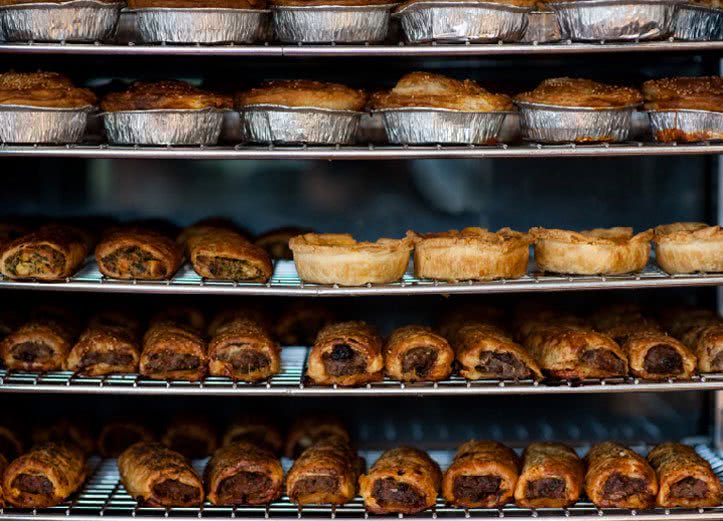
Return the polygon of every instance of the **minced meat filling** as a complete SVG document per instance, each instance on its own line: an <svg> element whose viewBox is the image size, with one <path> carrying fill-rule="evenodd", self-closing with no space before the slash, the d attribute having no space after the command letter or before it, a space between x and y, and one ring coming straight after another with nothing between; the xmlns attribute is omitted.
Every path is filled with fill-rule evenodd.
<svg viewBox="0 0 723 521"><path fill-rule="evenodd" d="M11 485L12 487L27 493L36 494L48 495L53 493L54 487L50 480L46 476L21 473L15 477Z"/></svg>
<svg viewBox="0 0 723 521"><path fill-rule="evenodd" d="M152 371L170 371L191 370L199 368L200 361L197 356L188 354L178 353L168 350L163 350L152 354L149 358L148 369Z"/></svg>
<svg viewBox="0 0 723 521"><path fill-rule="evenodd" d="M338 478L331 476L314 476L300 479L295 482L292 495L296 498L321 493L329 492L332 493L336 491L338 487Z"/></svg>
<svg viewBox="0 0 723 521"><path fill-rule="evenodd" d="M233 280L246 280L263 278L263 274L257 267L245 260L220 257L213 257L199 256L198 262L207 266L208 271L215 277L222 279Z"/></svg>
<svg viewBox="0 0 723 521"><path fill-rule="evenodd" d="M612 352L606 349L591 349L584 352L581 356L581 362L586 365L594 367L600 370L608 372L612 374L622 374L624 371L624 362Z"/></svg>
<svg viewBox="0 0 723 521"><path fill-rule="evenodd" d="M689 476L674 483L670 488L670 494L672 497L688 499L698 499L706 497L708 490L707 484L702 480Z"/></svg>
<svg viewBox="0 0 723 521"><path fill-rule="evenodd" d="M621 500L637 494L641 494L647 491L647 483L644 479L628 477L619 473L614 473L606 480L603 490L603 495L610 500Z"/></svg>
<svg viewBox="0 0 723 521"><path fill-rule="evenodd" d="M479 364L476 368L479 372L486 373L492 373L503 378L514 378L523 379L530 376L530 369L516 357L510 353L502 353L496 352L484 351L480 353L480 360Z"/></svg>
<svg viewBox="0 0 723 521"><path fill-rule="evenodd" d="M666 344L658 344L649 349L644 358L644 367L649 373L658 374L680 374L683 370L683 361L679 352L671 346Z"/></svg>
<svg viewBox="0 0 723 521"><path fill-rule="evenodd" d="M172 479L167 479L153 486L153 492L156 496L180 503L187 503L200 500L199 492L197 488L180 482L180 481Z"/></svg>
<svg viewBox="0 0 723 521"><path fill-rule="evenodd" d="M374 483L372 491L372 495L381 507L399 505L403 505L408 507L419 508L423 507L425 503L425 498L415 487L407 483L399 482L393 478L385 478L383 479L377 479Z"/></svg>
<svg viewBox="0 0 723 521"><path fill-rule="evenodd" d="M492 475L484 475L480 476L459 476L454 479L453 490L454 496L458 499L475 502L484 500L490 496L497 496L500 491L501 477Z"/></svg>
<svg viewBox="0 0 723 521"><path fill-rule="evenodd" d="M41 342L34 342L30 341L16 344L12 347L11 351L14 359L24 362L35 362L44 361L50 359L54 352L52 348L46 344Z"/></svg>
<svg viewBox="0 0 723 521"><path fill-rule="evenodd" d="M65 263L64 256L56 250L47 246L39 246L31 249L27 249L21 250L9 257L5 262L6 269L15 276L24 277L31 277L42 274L46 274L54 272L63 267Z"/></svg>
<svg viewBox="0 0 723 521"><path fill-rule="evenodd" d="M563 498L566 488L565 480L558 478L544 478L542 479L534 480L527 483L526 497L529 499L544 498Z"/></svg>
<svg viewBox="0 0 723 521"><path fill-rule="evenodd" d="M109 351L107 352L92 352L85 355L81 358L80 365L82 367L86 367L99 364L105 364L113 366L127 366L133 362L133 357L131 354L117 351Z"/></svg>
<svg viewBox="0 0 723 521"><path fill-rule="evenodd" d="M433 367L438 358L438 354L436 350L430 347L416 347L407 351L402 358L402 372L405 373L413 372L419 377L423 377L427 375Z"/></svg>
<svg viewBox="0 0 723 521"><path fill-rule="evenodd" d="M165 275L165 271L162 267L157 259L151 254L136 246L126 246L115 250L111 253L102 258L102 262L111 270L117 273L133 277L141 277L150 274L161 276ZM151 262L157 264L156 266L151 266Z"/></svg>
<svg viewBox="0 0 723 521"><path fill-rule="evenodd" d="M250 500L257 500L262 499L267 493L271 486L271 481L265 474L254 472L241 472L224 479L220 482L218 490L219 504L243 504Z"/></svg>
<svg viewBox="0 0 723 521"><path fill-rule="evenodd" d="M333 347L331 353L325 353L322 357L323 362L327 373L332 376L344 376L357 374L365 372L366 366L365 358L359 353L346 344L338 344Z"/></svg>
<svg viewBox="0 0 723 521"><path fill-rule="evenodd" d="M248 373L254 372L269 366L270 362L269 357L258 351L251 349L244 349L237 345L233 345L223 351L218 356L218 360L230 363L233 367L236 370Z"/></svg>

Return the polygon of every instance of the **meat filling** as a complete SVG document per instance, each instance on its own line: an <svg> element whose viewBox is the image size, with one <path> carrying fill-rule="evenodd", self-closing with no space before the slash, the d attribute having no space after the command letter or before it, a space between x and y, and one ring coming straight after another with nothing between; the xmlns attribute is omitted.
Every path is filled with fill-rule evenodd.
<svg viewBox="0 0 723 521"><path fill-rule="evenodd" d="M242 345L234 344L227 346L229 347L219 353L218 358L221 361L230 363L234 369L242 372L249 373L261 370L269 366L270 362L269 357L258 351L251 349L244 349Z"/></svg>
<svg viewBox="0 0 723 521"><path fill-rule="evenodd" d="M104 364L112 366L119 366L124 367L133 364L134 358L131 354L118 351L106 351L104 352L93 352L87 353L80 359L80 366L84 368L95 365Z"/></svg>
<svg viewBox="0 0 723 521"><path fill-rule="evenodd" d="M199 256L197 260L200 264L205 265L210 273L216 278L230 280L252 280L266 278L259 268L246 260L221 257L213 257Z"/></svg>
<svg viewBox="0 0 723 521"><path fill-rule="evenodd" d="M467 476L459 476L454 479L453 490L454 496L458 499L473 502L481 501L491 496L497 496L500 491L501 478L499 476L489 475L476 476L471 475Z"/></svg>
<svg viewBox="0 0 723 521"><path fill-rule="evenodd" d="M331 476L313 476L300 479L295 483L292 494L295 498L323 493L335 493L338 487L338 478Z"/></svg>
<svg viewBox="0 0 723 521"><path fill-rule="evenodd" d="M271 480L264 474L256 472L240 472L221 481L218 488L218 495L221 504L243 504L248 502L263 501L266 496L270 491L272 484Z"/></svg>
<svg viewBox="0 0 723 521"><path fill-rule="evenodd" d="M154 276L161 277L166 275L166 270L162 263L156 259L153 255L136 246L126 246L115 250L111 253L102 258L102 263L110 270L122 276L135 277Z"/></svg>
<svg viewBox="0 0 723 521"><path fill-rule="evenodd" d="M194 370L198 368L200 364L199 358L194 355L174 352L169 350L163 350L150 354L148 365L148 369L153 372L171 371Z"/></svg>
<svg viewBox="0 0 723 521"><path fill-rule="evenodd" d="M167 479L153 486L153 492L157 497L166 499L173 502L184 504L195 502L200 500L200 496L199 491L196 487L185 484L173 479Z"/></svg>
<svg viewBox="0 0 723 521"><path fill-rule="evenodd" d="M627 498L634 495L645 493L647 489L647 483L644 479L634 478L618 473L614 473L606 480L603 490L603 496L610 500L619 500Z"/></svg>
<svg viewBox="0 0 723 521"><path fill-rule="evenodd" d="M209 451L207 441L204 439L190 436L180 435L174 435L169 444L171 449L176 451L191 459L199 458L207 456Z"/></svg>
<svg viewBox="0 0 723 521"><path fill-rule="evenodd" d="M620 375L624 372L625 366L623 361L612 352L606 349L601 349L589 349L582 354L580 359L583 364L590 366L614 375Z"/></svg>
<svg viewBox="0 0 723 521"><path fill-rule="evenodd" d="M386 478L382 479L377 479L374 483L372 491L372 495L382 507L398 505L402 505L406 507L421 508L425 505L425 498L415 487L407 483L399 482L393 478Z"/></svg>
<svg viewBox="0 0 723 521"><path fill-rule="evenodd" d="M649 349L644 358L644 367L647 372L654 374L672 374L676 375L682 373L683 369L683 361L681 356L677 350L671 346L666 344L658 344Z"/></svg>
<svg viewBox="0 0 723 521"><path fill-rule="evenodd" d="M415 347L405 352L402 361L402 372L405 373L413 372L419 377L423 377L427 376L433 367L437 360L438 354L436 350L430 347Z"/></svg>
<svg viewBox="0 0 723 521"><path fill-rule="evenodd" d="M566 484L564 480L559 478L544 478L527 482L527 488L526 495L528 499L547 498L563 498L566 490Z"/></svg>
<svg viewBox="0 0 723 521"><path fill-rule="evenodd" d="M364 357L359 353L346 344L338 344L333 347L331 353L325 353L322 357L325 368L327 373L332 376L344 376L364 373L366 368L366 362Z"/></svg>
<svg viewBox="0 0 723 521"><path fill-rule="evenodd" d="M11 353L14 359L20 361L29 363L46 361L50 359L54 353L53 349L46 343L29 341L16 344L12 347Z"/></svg>
<svg viewBox="0 0 723 521"><path fill-rule="evenodd" d="M511 353L505 353L485 351L480 353L480 363L476 368L479 372L486 373L491 373L503 378L514 378L521 379L528 378L531 374L529 368Z"/></svg>
<svg viewBox="0 0 723 521"><path fill-rule="evenodd" d="M15 477L12 483L12 487L26 493L33 494L49 495L53 494L54 487L50 480L46 476L21 473Z"/></svg>
<svg viewBox="0 0 723 521"><path fill-rule="evenodd" d="M107 432L102 441L103 446L102 448L104 453L110 457L117 457L126 449L135 443L142 440L142 436L137 431L123 427L117 427Z"/></svg>
<svg viewBox="0 0 723 521"><path fill-rule="evenodd" d="M6 268L9 272L14 274L19 277L31 277L44 274L46 275L58 272L65 266L65 258L60 252L48 246L40 246L21 250L6 259Z"/></svg>
<svg viewBox="0 0 723 521"><path fill-rule="evenodd" d="M670 495L675 498L692 499L698 499L705 498L708 492L708 485L702 480L689 476L674 483L670 488Z"/></svg>

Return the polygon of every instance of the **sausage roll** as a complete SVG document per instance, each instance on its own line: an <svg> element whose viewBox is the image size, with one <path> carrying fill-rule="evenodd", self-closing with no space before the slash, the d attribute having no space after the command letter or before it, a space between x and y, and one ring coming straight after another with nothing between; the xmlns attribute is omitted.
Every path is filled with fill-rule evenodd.
<svg viewBox="0 0 723 521"><path fill-rule="evenodd" d="M48 443L37 446L27 453L14 460L5 470L3 477L3 492L6 501L15 507L44 508L59 504L80 488L86 476L85 456L81 450L71 444L53 443Z"/></svg>
<svg viewBox="0 0 723 521"><path fill-rule="evenodd" d="M446 379L451 373L455 354L446 339L435 333L428 327L411 325L395 329L387 341L384 350L385 373L391 378L403 381L436 381Z"/></svg>
<svg viewBox="0 0 723 521"><path fill-rule="evenodd" d="M673 377L683 379L691 379L697 367L697 358L683 343L666 334L660 333L642 333L630 335L622 347L628 358L631 372L634 376L650 380L662 380Z"/></svg>
<svg viewBox="0 0 723 521"><path fill-rule="evenodd" d="M152 431L141 422L129 420L114 420L105 424L101 430L97 442L98 450L101 456L105 458L116 458L124 451L132 445L140 441L147 442L153 441L155 437Z"/></svg>
<svg viewBox="0 0 723 521"><path fill-rule="evenodd" d="M256 322L266 330L271 330L271 318L265 309L257 305L236 305L236 306L223 309L214 315L208 327L208 336L213 337L221 333L224 328L229 324L237 320L248 320Z"/></svg>
<svg viewBox="0 0 723 521"><path fill-rule="evenodd" d="M214 280L228 280L265 282L271 277L273 270L271 259L264 249L250 242L237 232L223 228L208 227L204 231L190 236L187 243L188 255L196 273L203 277Z"/></svg>
<svg viewBox="0 0 723 521"><path fill-rule="evenodd" d="M181 415L174 418L167 427L161 439L162 443L173 451L177 452L190 459L194 459L203 458L213 454L217 447L217 440L218 436L215 428L206 418L195 416L185 416Z"/></svg>
<svg viewBox="0 0 723 521"><path fill-rule="evenodd" d="M420 512L435 505L441 483L442 475L438 464L430 458L426 452L410 447L401 447L385 451L367 473L359 478L360 492L368 512L375 514L397 513L412 514Z"/></svg>
<svg viewBox="0 0 723 521"><path fill-rule="evenodd" d="M645 459L627 447L613 442L602 442L594 445L586 456L587 471L585 477L585 491L589 499L599 508L618 508L641 509L653 507L658 493L658 483L655 472Z"/></svg>
<svg viewBox="0 0 723 521"><path fill-rule="evenodd" d="M592 316L592 322L596 330L608 336L621 346L626 342L629 337L633 335L649 333L654 334L663 333L663 329L657 321L645 316L637 305L627 304L620 304L599 310Z"/></svg>
<svg viewBox="0 0 723 521"><path fill-rule="evenodd" d="M528 336L525 345L533 355L543 372L555 378L568 379L601 378L627 375L628 369L628 362L624 352L610 337L587 329L552 325L548 327L540 327Z"/></svg>
<svg viewBox="0 0 723 521"><path fill-rule="evenodd" d="M124 451L118 459L118 467L122 483L129 495L143 505L166 507L200 506L205 498L201 479L185 457L157 442L138 442Z"/></svg>
<svg viewBox="0 0 723 521"><path fill-rule="evenodd" d="M356 493L360 467L358 457L349 445L348 440L338 436L330 436L317 442L307 449L296 459L287 476L286 490L289 497L292 502L299 505L318 504L331 504L336 505L343 504L353 499Z"/></svg>
<svg viewBox="0 0 723 521"><path fill-rule="evenodd" d="M118 373L137 373L140 356L140 343L138 338L132 330L126 330L120 327L94 326L87 329L70 351L65 364L65 369L91 376L97 376Z"/></svg>
<svg viewBox="0 0 723 521"><path fill-rule="evenodd" d="M722 499L721 483L708 462L696 453L693 448L679 443L664 443L655 447L648 455L648 461L656 472L659 483L659 490L657 498L657 505L663 507L705 507L720 506Z"/></svg>
<svg viewBox="0 0 723 521"><path fill-rule="evenodd" d="M714 311L706 308L669 308L662 311L660 315L660 319L663 324L671 335L686 343L690 347L690 339L686 336L695 329L706 326L719 324L723 324L723 318L719 317Z"/></svg>
<svg viewBox="0 0 723 521"><path fill-rule="evenodd" d="M295 421L288 433L285 445L284 455L288 458L294 459L300 456L303 451L320 440L330 436L337 436L343 438L349 442L351 438L346 426L337 418L327 416L307 415Z"/></svg>
<svg viewBox="0 0 723 521"><path fill-rule="evenodd" d="M525 379L532 378L536 380L542 380L542 374L538 365L534 359L523 347L516 343L499 328L485 324L469 324L459 329L454 337L453 343L456 354L456 359L460 366L460 374L465 378L472 380L496 378L509 379Z"/></svg>
<svg viewBox="0 0 723 521"><path fill-rule="evenodd" d="M273 329L274 336L282 346L294 346L298 345L309 346L313 344L319 331L325 326L334 322L334 314L331 309L323 304L301 300L292 304L282 312L275 322Z"/></svg>
<svg viewBox="0 0 723 521"><path fill-rule="evenodd" d="M238 442L223 447L217 450L207 465L205 471L205 480L208 500L214 505L257 505L270 503L281 496L283 485L283 469L280 461L271 451L248 442Z"/></svg>
<svg viewBox="0 0 723 521"><path fill-rule="evenodd" d="M12 370L27 371L48 371L61 370L71 347L74 334L72 328L53 320L47 320L37 319L26 323L17 330L6 337L0 345L0 349L5 367Z"/></svg>
<svg viewBox="0 0 723 521"><path fill-rule="evenodd" d="M320 331L315 342L310 351L308 361L307 375L315 384L324 385L331 385L352 386L381 380L384 363L382 353L382 339L372 327L361 321L351 321L328 325Z"/></svg>
<svg viewBox="0 0 723 521"><path fill-rule="evenodd" d="M34 429L32 435L33 443L38 444L43 444L51 442L69 444L71 444L81 449L85 455L91 455L95 450L95 437L87 422L82 418L63 416L49 424L40 426Z"/></svg>
<svg viewBox="0 0 723 521"><path fill-rule="evenodd" d="M117 279L161 280L171 278L181 265L183 251L182 247L169 237L154 231L135 228L125 228L116 230L107 234L96 247L95 254L97 264L100 272L107 277Z"/></svg>
<svg viewBox="0 0 723 521"><path fill-rule="evenodd" d="M516 504L521 507L532 508L550 507L555 508L562 508L570 506L578 500L583 486L584 470L583 462L571 447L558 443L532 443L525 450L523 454L522 470L516 485L514 496Z"/></svg>
<svg viewBox="0 0 723 521"><path fill-rule="evenodd" d="M139 365L141 374L152 379L159 379L200 380L205 376L207 368L207 356L205 343L201 336L193 330L167 322L150 327L143 338L143 349Z"/></svg>
<svg viewBox="0 0 723 521"><path fill-rule="evenodd" d="M204 314L199 308L191 306L174 306L165 309L155 314L150 321L150 326L154 326L160 324L167 323L191 329L198 332L204 331L206 324L206 318Z"/></svg>
<svg viewBox="0 0 723 521"><path fill-rule="evenodd" d="M277 343L271 339L265 328L255 321L247 319L236 319L223 327L210 341L208 352L210 374L216 376L226 376L236 380L253 382L267 379L281 370L280 349Z"/></svg>
<svg viewBox="0 0 723 521"><path fill-rule="evenodd" d="M694 327L687 331L681 340L698 356L698 369L703 373L719 372L723 371L723 321L719 323Z"/></svg>
<svg viewBox="0 0 723 521"><path fill-rule="evenodd" d="M244 417L231 424L225 432L222 439L222 446L242 442L251 442L261 447L265 447L275 454L281 454L283 446L283 439L281 433L276 425L266 419L257 417Z"/></svg>
<svg viewBox="0 0 723 521"><path fill-rule="evenodd" d="M442 486L442 492L445 500L454 505L466 508L498 508L504 506L513 496L519 473L520 462L516 453L508 447L495 441L480 440L482 441L470 441L462 445L457 452L452 463L445 473Z"/></svg>
<svg viewBox="0 0 723 521"><path fill-rule="evenodd" d="M21 237L5 245L0 253L0 273L6 277L14 280L21 279L36 279L46 281L57 281L73 275L83 262L89 251L87 237L74 227L63 225L48 225Z"/></svg>

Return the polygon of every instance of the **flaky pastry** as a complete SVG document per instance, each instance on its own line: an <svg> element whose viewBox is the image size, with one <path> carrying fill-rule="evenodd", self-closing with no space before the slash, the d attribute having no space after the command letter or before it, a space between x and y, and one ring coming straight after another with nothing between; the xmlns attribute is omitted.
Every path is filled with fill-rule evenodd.
<svg viewBox="0 0 723 521"><path fill-rule="evenodd" d="M537 0L489 0L491 1L483 0L449 0L452 2L457 2L467 4L474 4L475 2L486 3L494 3L528 8L533 9L537 4ZM434 0L407 0L397 8L397 12L415 4L423 4L427 2L434 2Z"/></svg>
<svg viewBox="0 0 723 521"><path fill-rule="evenodd" d="M335 83L328 83L306 80L283 80L267 82L258 87L236 94L236 107L241 108L253 105L279 105L289 107L303 107L342 110L359 111L363 109L366 103L368 96L366 92Z"/></svg>
<svg viewBox="0 0 723 521"><path fill-rule="evenodd" d="M193 86L185 82L172 80L167 80L153 83L137 82L130 86L126 91L110 93L101 100L101 109L108 112L136 110L178 109L182 110L217 109L230 109L233 105L231 97L210 92Z"/></svg>
<svg viewBox="0 0 723 521"><path fill-rule="evenodd" d="M645 100L645 109L658 111L683 110L701 110L719 112L723 112L723 78L716 76L709 76L705 77L681 77L650 80L643 83L642 89Z"/></svg>
<svg viewBox="0 0 723 521"><path fill-rule="evenodd" d="M558 229L532 228L530 232L535 242L535 260L540 270L549 272L584 275L614 275L641 271L647 264L650 253L650 241L653 235L652 229L633 235L633 228L621 227L605 229L595 229L578 232Z"/></svg>
<svg viewBox="0 0 723 521"><path fill-rule="evenodd" d="M0 75L0 105L17 105L54 108L77 108L91 106L95 104L97 100L96 96L88 89L75 87L69 78L61 74L52 72L39 72L27 73L10 71Z"/></svg>
<svg viewBox="0 0 723 521"><path fill-rule="evenodd" d="M637 89L619 86L613 86L585 79L563 77L545 80L532 91L523 93L515 97L515 101L531 103L538 103L569 107L580 107L604 109L609 108L618 108L641 104L642 96Z"/></svg>
<svg viewBox="0 0 723 521"><path fill-rule="evenodd" d="M360 6L381 5L393 4L398 3L392 0L271 0L271 6L278 6L304 7L319 6Z"/></svg>
<svg viewBox="0 0 723 521"><path fill-rule="evenodd" d="M654 231L654 240L657 265L670 274L703 272L723 272L723 229L720 225L714 226L709 226L703 223L675 223L656 227Z"/></svg>
<svg viewBox="0 0 723 521"><path fill-rule="evenodd" d="M128 0L128 7L131 9L156 8L211 8L234 9L262 9L266 7L266 0Z"/></svg>

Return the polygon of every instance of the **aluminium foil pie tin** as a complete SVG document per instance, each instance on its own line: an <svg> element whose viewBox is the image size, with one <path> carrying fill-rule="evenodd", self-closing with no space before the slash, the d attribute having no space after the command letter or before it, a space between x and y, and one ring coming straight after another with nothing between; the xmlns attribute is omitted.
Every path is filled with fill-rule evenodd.
<svg viewBox="0 0 723 521"><path fill-rule="evenodd" d="M114 34L123 3L109 3L92 0L73 0L68 2L20 4L0 7L0 24L4 38L8 41L99 41L108 39Z"/></svg>
<svg viewBox="0 0 723 521"><path fill-rule="evenodd" d="M393 144L494 144L498 142L498 138L507 113L503 112L465 112L447 109L431 108L397 108L373 111L382 115L384 126L388 141Z"/></svg>
<svg viewBox="0 0 723 521"><path fill-rule="evenodd" d="M271 12L267 10L216 8L143 8L128 11L135 14L137 33L142 41L152 43L192 44L251 43L270 40Z"/></svg>
<svg viewBox="0 0 723 521"><path fill-rule="evenodd" d="M516 101L519 111L521 133L524 140L545 143L571 143L620 142L629 140L632 133L632 120L636 105L617 108L605 109L582 107L569 107L545 104L522 102Z"/></svg>
<svg viewBox="0 0 723 521"><path fill-rule="evenodd" d="M0 142L5 143L71 144L79 142L85 134L89 113L95 110L95 107L89 106L77 108L53 108L13 105L0 105Z"/></svg>
<svg viewBox="0 0 723 521"><path fill-rule="evenodd" d="M659 39L671 35L674 30L674 19L676 6L681 0L575 0L566 2L555 2L547 5L556 12L563 38L575 41L640 40Z"/></svg>
<svg viewBox="0 0 723 521"><path fill-rule="evenodd" d="M408 5L396 12L393 16L400 19L407 40L412 43L420 43L436 41L451 42L514 42L522 40L528 25L528 14L533 8L522 7L490 2L466 1L420 1Z"/></svg>
<svg viewBox="0 0 723 521"><path fill-rule="evenodd" d="M558 42L562 39L560 31L560 27L555 13L551 11L533 11L528 14L528 26L521 41L527 43L531 43L535 42L542 43Z"/></svg>
<svg viewBox="0 0 723 521"><path fill-rule="evenodd" d="M703 110L681 110L648 111L651 132L654 140L662 142L686 142L717 141L723 140L723 113Z"/></svg>
<svg viewBox="0 0 723 521"><path fill-rule="evenodd" d="M281 42L304 43L351 43L380 42L386 38L389 28L390 13L398 4L391 3L382 5L350 6L329 5L325 6L272 6L273 26L277 37Z"/></svg>
<svg viewBox="0 0 723 521"><path fill-rule="evenodd" d="M675 17L675 24L674 37L679 40L698 41L723 40L723 9L714 8L685 3L678 5Z"/></svg>
<svg viewBox="0 0 723 521"><path fill-rule="evenodd" d="M249 141L259 143L306 144L351 144L355 143L360 120L363 113L349 110L337 110L307 107L293 107L264 104L244 106L240 109L242 132Z"/></svg>
<svg viewBox="0 0 723 521"><path fill-rule="evenodd" d="M103 114L105 128L108 140L111 144L128 145L212 145L217 143L221 130L224 117L226 110L214 109L185 110L177 109L161 109L157 110L135 110L108 112Z"/></svg>

